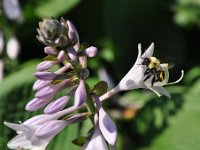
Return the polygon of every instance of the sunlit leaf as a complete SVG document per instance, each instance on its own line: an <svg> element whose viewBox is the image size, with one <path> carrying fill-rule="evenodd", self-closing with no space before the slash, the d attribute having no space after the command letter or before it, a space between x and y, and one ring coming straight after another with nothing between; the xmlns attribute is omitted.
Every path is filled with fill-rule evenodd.
<svg viewBox="0 0 200 150"><path fill-rule="evenodd" d="M48 2L44 1L45 2L39 5L38 6L35 11L37 13L35 14L39 16L39 17L50 16L56 17L64 13L68 12L77 5L80 1L81 0L49 0Z"/></svg>

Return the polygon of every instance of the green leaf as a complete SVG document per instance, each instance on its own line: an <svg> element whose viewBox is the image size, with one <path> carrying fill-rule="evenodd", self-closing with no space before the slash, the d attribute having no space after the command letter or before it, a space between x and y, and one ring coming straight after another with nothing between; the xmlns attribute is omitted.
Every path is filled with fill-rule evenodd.
<svg viewBox="0 0 200 150"><path fill-rule="evenodd" d="M17 123L20 121L23 121L32 116L34 113L27 112L26 113L24 109L27 102L33 98L34 93L32 89L32 86L35 80L33 74L35 71L36 65L37 65L39 61L31 61L29 62L24 64L20 66L20 68L14 73L13 73L2 80L0 84L0 123L1 121L0 128L0 149L7 150L7 142L13 137L14 133L12 130L3 125L4 120L5 121Z"/></svg>
<svg viewBox="0 0 200 150"><path fill-rule="evenodd" d="M97 83L92 90L96 95L100 96L107 92L108 86L108 85L105 81L101 81Z"/></svg>
<svg viewBox="0 0 200 150"><path fill-rule="evenodd" d="M81 136L77 138L72 141L72 143L73 143L78 146L83 146L87 140L87 138L82 136Z"/></svg>
<svg viewBox="0 0 200 150"><path fill-rule="evenodd" d="M56 17L64 13L67 13L68 12L78 4L79 4L80 0L48 0L50 1L45 1L39 5L38 6L35 10L36 15L40 17L49 16Z"/></svg>
<svg viewBox="0 0 200 150"><path fill-rule="evenodd" d="M164 150L197 150L199 149L200 137L200 129L199 131L200 122L199 118L200 114L200 108L199 110L200 103L199 99L200 95L199 90L200 92L200 80L199 80L187 91L186 91L181 100L183 103L180 111L175 115L169 118L168 119L168 125L166 129L155 139L154 140L150 147L148 147L148 150L155 150L159 149Z"/></svg>
<svg viewBox="0 0 200 150"><path fill-rule="evenodd" d="M48 55L48 56L45 57L44 60L52 61L56 61L58 59L56 57Z"/></svg>

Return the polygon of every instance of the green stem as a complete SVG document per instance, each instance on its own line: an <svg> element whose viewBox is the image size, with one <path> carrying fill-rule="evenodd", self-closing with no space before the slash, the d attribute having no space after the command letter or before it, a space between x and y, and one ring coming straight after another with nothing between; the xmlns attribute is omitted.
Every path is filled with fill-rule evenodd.
<svg viewBox="0 0 200 150"><path fill-rule="evenodd" d="M86 83L86 90L88 97L86 101L86 105L87 109L91 115L90 118L91 121L94 125L94 115L96 112L96 111L93 100L92 96L90 95L90 91L91 91L88 85Z"/></svg>

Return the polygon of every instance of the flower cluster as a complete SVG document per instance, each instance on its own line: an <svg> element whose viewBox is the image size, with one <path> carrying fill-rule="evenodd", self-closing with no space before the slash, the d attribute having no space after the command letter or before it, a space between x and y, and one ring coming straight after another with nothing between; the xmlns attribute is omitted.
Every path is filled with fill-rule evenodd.
<svg viewBox="0 0 200 150"><path fill-rule="evenodd" d="M162 81L156 81L153 87L150 83L155 74L151 73L146 81L145 71L149 68L143 64L143 57L149 58L153 56L154 44L152 43L142 56L141 44L138 47L138 56L135 63L131 69L119 83L115 88L108 92L107 91L107 84L102 81L96 84L91 90L86 81L89 76L89 71L87 67L87 58L96 56L97 48L93 46L89 46L85 44L80 44L79 36L73 24L68 20L62 19L59 21L53 18L46 18L41 22L39 24L38 35L37 37L39 41L45 45L44 51L47 55L43 61L37 67L37 72L34 74L37 79L33 86L33 90L36 91L34 99L29 102L26 106L26 111L36 111L44 107L44 113L29 119L27 121L16 124L5 122L5 125L16 131L18 135L7 144L10 149L16 149L18 148L35 150L38 149L44 150L50 141L68 125L82 121L89 118L94 126L88 133L83 144L83 150L101 150L116 149L117 133L117 129L114 123L102 106L102 101L121 91L142 88L149 89L156 93L158 96L163 95L170 97L170 94L162 87L165 85L177 83L183 78L183 70L180 79L172 83L168 83L169 75L167 64L159 64L160 72L164 73L165 77ZM55 98L60 91L64 91L64 95L56 99ZM71 100L71 104L67 103Z"/></svg>
<svg viewBox="0 0 200 150"><path fill-rule="evenodd" d="M84 149L94 149L90 146L95 136L101 136L101 139L105 139L110 145L115 146L117 135L116 126L100 105L99 95L97 95L90 89L85 80L89 75L89 71L87 68L87 57L94 57L97 52L97 48L93 46L86 46L80 43L78 34L73 24L69 20L65 21L62 17L60 21L53 18L46 18L41 22L39 24L39 29L37 30L39 34L37 37L40 42L46 45L44 51L48 56L45 57L44 61L39 64L36 69L38 71L34 74L37 79L33 86L33 90L36 90L35 98L26 105L26 110L31 111L36 111L44 107L44 114L39 115L19 124L14 124L5 122L5 125L17 131L17 136L8 143L8 147L12 149L20 148L31 149L40 148L45 149L50 140L69 124L78 122L87 118L93 113L97 116L91 121L100 128L95 128L94 133L88 136L89 141L85 144ZM74 112L86 106L90 108L91 112L80 113L74 114ZM65 95L54 100L55 96L61 91L65 91ZM73 99L72 105L68 106L68 102ZM95 99L98 105L93 103ZM96 129L102 132L96 133ZM59 69L55 70L59 65ZM69 114L73 112L73 115ZM103 145L107 147L107 144Z"/></svg>

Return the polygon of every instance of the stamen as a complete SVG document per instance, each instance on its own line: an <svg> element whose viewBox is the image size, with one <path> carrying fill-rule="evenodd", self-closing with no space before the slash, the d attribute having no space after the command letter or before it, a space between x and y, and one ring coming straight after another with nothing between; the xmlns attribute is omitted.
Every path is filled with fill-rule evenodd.
<svg viewBox="0 0 200 150"><path fill-rule="evenodd" d="M179 79L173 82L170 82L164 85L171 85L179 83L183 78L184 74L184 70L181 70L181 75Z"/></svg>
<svg viewBox="0 0 200 150"><path fill-rule="evenodd" d="M157 97L161 97L161 94L160 94L150 86L147 86L148 89L152 91L157 95L159 96Z"/></svg>

